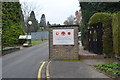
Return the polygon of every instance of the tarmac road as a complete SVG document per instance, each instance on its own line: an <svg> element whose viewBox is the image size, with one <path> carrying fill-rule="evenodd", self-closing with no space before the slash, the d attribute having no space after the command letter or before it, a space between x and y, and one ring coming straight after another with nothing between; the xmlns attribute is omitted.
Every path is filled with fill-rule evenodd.
<svg viewBox="0 0 120 80"><path fill-rule="evenodd" d="M2 61L2 77L5 78L37 78L38 74L39 67L40 67L43 61L47 61L48 60L49 52L48 46L48 42L44 43L41 43L43 44L33 46L28 48L24 48L21 50L7 55L3 56Z"/></svg>

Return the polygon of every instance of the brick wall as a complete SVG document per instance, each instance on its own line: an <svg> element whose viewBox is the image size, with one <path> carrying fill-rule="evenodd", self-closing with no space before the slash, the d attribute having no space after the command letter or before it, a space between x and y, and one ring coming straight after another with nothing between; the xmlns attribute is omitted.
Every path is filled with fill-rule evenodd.
<svg viewBox="0 0 120 80"><path fill-rule="evenodd" d="M78 44L78 26L76 25L77 26L73 25L69 26L71 25L67 26L52 26L50 27L49 38L49 48L50 52L49 50L50 54L49 52L49 58L52 60L78 60L79 58L78 53L79 49ZM53 45L53 29L74 29L74 45Z"/></svg>

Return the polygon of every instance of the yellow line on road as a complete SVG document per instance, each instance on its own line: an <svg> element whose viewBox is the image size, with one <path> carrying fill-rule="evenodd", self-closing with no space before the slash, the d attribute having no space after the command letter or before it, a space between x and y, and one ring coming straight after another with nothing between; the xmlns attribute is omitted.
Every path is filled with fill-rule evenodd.
<svg viewBox="0 0 120 80"><path fill-rule="evenodd" d="M38 80L40 80L41 76L41 72L43 67L46 62L43 62L38 71Z"/></svg>
<svg viewBox="0 0 120 80"><path fill-rule="evenodd" d="M46 68L46 76L47 80L50 80L50 76L49 67L51 62L50 60Z"/></svg>

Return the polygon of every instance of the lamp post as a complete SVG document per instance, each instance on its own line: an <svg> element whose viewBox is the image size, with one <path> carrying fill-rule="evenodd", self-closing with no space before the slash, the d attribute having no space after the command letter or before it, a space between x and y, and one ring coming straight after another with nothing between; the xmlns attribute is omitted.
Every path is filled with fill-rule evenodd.
<svg viewBox="0 0 120 80"><path fill-rule="evenodd" d="M29 28L28 26L29 30L29 40L30 38L29 42L30 46L32 44L31 39L31 28L30 28L32 24L32 21L28 21L28 24Z"/></svg>

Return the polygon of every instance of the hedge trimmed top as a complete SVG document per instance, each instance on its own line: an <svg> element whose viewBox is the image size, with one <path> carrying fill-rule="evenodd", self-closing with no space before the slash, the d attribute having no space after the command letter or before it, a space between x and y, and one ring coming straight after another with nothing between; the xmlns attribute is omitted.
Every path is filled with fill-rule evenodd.
<svg viewBox="0 0 120 80"><path fill-rule="evenodd" d="M107 21L107 23L111 22L112 18L112 17L111 13L96 13L90 18L89 23L90 24L94 24L100 22L106 23Z"/></svg>

